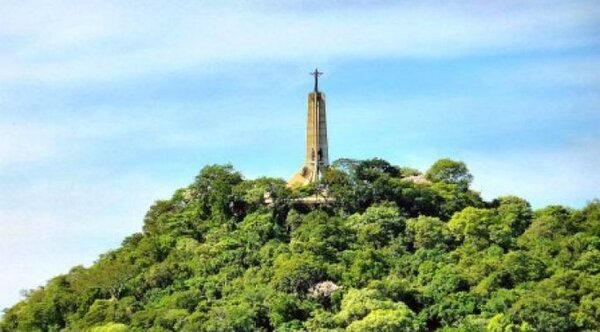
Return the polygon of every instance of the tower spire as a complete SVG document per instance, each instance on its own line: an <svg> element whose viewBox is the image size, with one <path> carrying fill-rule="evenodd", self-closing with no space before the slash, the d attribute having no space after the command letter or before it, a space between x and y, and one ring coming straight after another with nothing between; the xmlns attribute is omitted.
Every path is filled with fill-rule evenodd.
<svg viewBox="0 0 600 332"><path fill-rule="evenodd" d="M315 80L314 85L314 92L318 92L318 81L319 77L323 74L323 72L319 72L317 68L315 68L315 71L310 73L310 75L314 76Z"/></svg>
<svg viewBox="0 0 600 332"><path fill-rule="evenodd" d="M305 162L304 166L288 183L289 186L303 185L316 182L320 179L329 164L326 115L325 98L325 94L318 90L318 79L323 73L315 69L311 74L314 78L314 91L308 94L307 107L306 147Z"/></svg>

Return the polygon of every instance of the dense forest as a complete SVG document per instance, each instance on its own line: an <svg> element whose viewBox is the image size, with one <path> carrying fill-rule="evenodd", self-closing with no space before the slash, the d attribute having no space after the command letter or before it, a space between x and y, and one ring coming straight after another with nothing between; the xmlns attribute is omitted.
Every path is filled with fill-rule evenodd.
<svg viewBox="0 0 600 332"><path fill-rule="evenodd" d="M119 248L105 253L90 267L78 266L50 280L44 287L29 291L21 302L5 310L0 325L2 331L341 331L600 331L600 200L592 201L580 210L554 205L533 211L526 200L510 195L485 202L470 186L472 177L464 163L442 158L424 173L380 160L336 160L317 184L291 190L282 179L264 178L248 180L228 165L205 166L190 186L176 191L170 200L157 201L146 214L142 232L127 237ZM328 197L329 204L310 204L301 197Z"/></svg>

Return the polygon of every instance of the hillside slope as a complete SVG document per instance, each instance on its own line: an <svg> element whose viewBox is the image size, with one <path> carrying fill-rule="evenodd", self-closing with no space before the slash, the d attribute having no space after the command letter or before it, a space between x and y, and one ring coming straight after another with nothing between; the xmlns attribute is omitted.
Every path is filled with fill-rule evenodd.
<svg viewBox="0 0 600 332"><path fill-rule="evenodd" d="M468 187L472 178L464 164L446 159L436 162L423 176L415 170L393 166L382 160L339 160L328 171L321 184L290 191L282 180L267 178L247 180L229 166L205 166L191 186L176 191L170 200L156 202L145 216L143 232L127 237L120 248L103 254L90 268L78 267L49 281L45 287L30 291L24 300L6 311L0 325L0 331L346 331L600 331L600 201L593 201L580 211L554 205L533 212L526 200L508 195L487 203ZM330 206L310 207L293 198L322 193L324 187L335 200ZM265 191L270 194L269 204L265 204Z"/></svg>

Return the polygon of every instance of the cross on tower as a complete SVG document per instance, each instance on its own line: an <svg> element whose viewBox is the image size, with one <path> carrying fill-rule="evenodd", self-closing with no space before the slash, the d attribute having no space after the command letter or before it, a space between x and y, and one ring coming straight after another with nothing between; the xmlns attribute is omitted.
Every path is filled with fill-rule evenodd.
<svg viewBox="0 0 600 332"><path fill-rule="evenodd" d="M314 90L316 92L318 92L318 79L323 73L324 72L319 72L317 68L316 67L315 71L309 74L315 77L315 81Z"/></svg>

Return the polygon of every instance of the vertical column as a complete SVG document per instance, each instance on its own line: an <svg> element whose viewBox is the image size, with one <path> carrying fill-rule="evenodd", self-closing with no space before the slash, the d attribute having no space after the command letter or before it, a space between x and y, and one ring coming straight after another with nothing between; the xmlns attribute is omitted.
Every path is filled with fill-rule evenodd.
<svg viewBox="0 0 600 332"><path fill-rule="evenodd" d="M316 120L316 111L315 98L314 93L310 93L308 97L307 120L306 143L306 154L305 165L308 169L312 171L312 167L310 166L314 163L316 156L316 136L317 130L315 122Z"/></svg>
<svg viewBox="0 0 600 332"><path fill-rule="evenodd" d="M326 109L325 94L319 93L319 129L319 136L318 143L320 154L319 165L321 170L329 165L328 150L327 124L326 117Z"/></svg>
<svg viewBox="0 0 600 332"><path fill-rule="evenodd" d="M306 144L306 155L305 166L308 171L308 177L312 183L317 180L321 175L323 169L329 165L328 153L327 130L326 118L325 95L320 92L313 92L308 95L307 123Z"/></svg>

